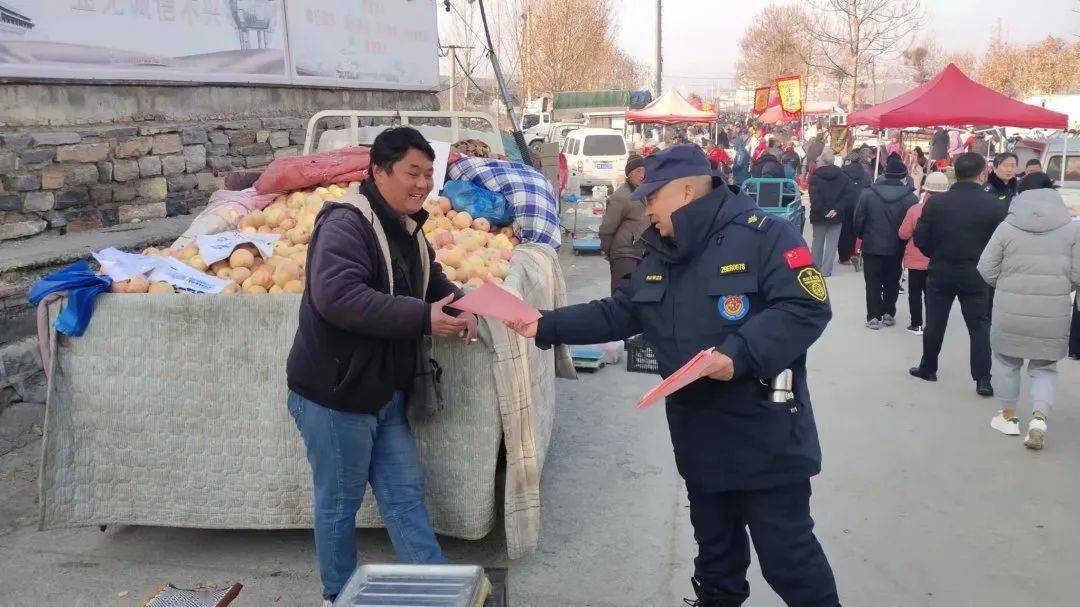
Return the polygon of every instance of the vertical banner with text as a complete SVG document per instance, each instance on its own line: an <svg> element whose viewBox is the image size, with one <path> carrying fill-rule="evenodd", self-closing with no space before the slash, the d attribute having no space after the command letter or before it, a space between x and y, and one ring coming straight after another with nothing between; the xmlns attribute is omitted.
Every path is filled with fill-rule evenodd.
<svg viewBox="0 0 1080 607"><path fill-rule="evenodd" d="M776 86L779 93L779 98L781 107L785 113L793 114L797 114L801 112L803 108L801 75L789 75L779 77L775 79Z"/></svg>
<svg viewBox="0 0 1080 607"><path fill-rule="evenodd" d="M753 113L757 114L761 114L767 109L770 96L771 87L767 86L765 87L760 87L755 89L754 96Z"/></svg>

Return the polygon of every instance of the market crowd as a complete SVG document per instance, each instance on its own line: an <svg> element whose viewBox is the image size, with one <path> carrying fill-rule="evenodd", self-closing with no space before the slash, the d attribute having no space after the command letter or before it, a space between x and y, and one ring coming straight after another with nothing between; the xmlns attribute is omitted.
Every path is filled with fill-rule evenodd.
<svg viewBox="0 0 1080 607"><path fill-rule="evenodd" d="M970 375L979 396L996 396L1000 406L989 425L1008 435L1020 435L1020 373L1026 362L1031 385L1025 446L1042 449L1057 378L1057 362L1067 356L1080 361L1080 313L1072 295L1080 285L1080 228L1037 158L1020 165L1013 148L1019 138L1006 139L998 132L938 128L927 131L916 145L904 141L899 130L857 146L832 139L825 123L761 125L748 114L723 116L712 135L703 127L673 128L670 140L642 149L645 156L674 145L695 143L702 147L716 171L736 188L758 178L789 180L808 195L809 238L813 257L825 278L831 276L840 264L862 272L865 283L865 327L873 332L895 327L903 313L897 309L901 294L907 293L907 331L922 338L923 354L909 375L928 381L937 381L940 354L952 305L958 301L970 340ZM627 183L615 194L601 230L602 247L612 262L612 289L623 289L641 254L628 245L649 226L649 219L627 201L644 176L634 174L644 163L637 157L627 164ZM781 203L791 202L795 196L784 196Z"/></svg>

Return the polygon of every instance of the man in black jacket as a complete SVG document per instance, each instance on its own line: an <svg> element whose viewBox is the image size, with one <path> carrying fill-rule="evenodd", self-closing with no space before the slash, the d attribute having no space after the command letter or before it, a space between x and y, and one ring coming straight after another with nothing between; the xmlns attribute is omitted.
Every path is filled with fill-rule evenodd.
<svg viewBox="0 0 1080 607"><path fill-rule="evenodd" d="M841 232L838 244L839 263L846 266L856 254L856 236L854 232L854 212L863 189L871 185L871 176L862 161L862 155L857 151L852 151L846 158L842 170L850 179L854 188L853 199L856 204L849 205L844 212Z"/></svg>
<svg viewBox="0 0 1080 607"><path fill-rule="evenodd" d="M1007 212L1013 197L1018 193L1018 180L1016 176L1018 165L1018 158L1015 154L1007 152L998 154L993 159L993 170L988 176L983 190L995 196Z"/></svg>
<svg viewBox="0 0 1080 607"><path fill-rule="evenodd" d="M907 212L918 201L912 188L906 181L907 167L896 153L889 156L886 162L884 175L871 186L863 190L854 217L855 234L862 239L862 251L867 305L866 326L874 330L895 325L896 307L902 270L902 259L904 244L897 234Z"/></svg>
<svg viewBox="0 0 1080 607"><path fill-rule="evenodd" d="M946 192L933 196L927 204L914 232L915 245L930 259L926 297L926 324L923 340L923 355L919 366L910 369L911 375L929 381L936 381L939 356L953 299L959 299L970 338L970 366L977 393L983 396L993 396L993 391L990 383L989 294L987 286L977 270L977 263L989 239L1007 212L993 196L983 191L982 178L985 168L985 160L975 153L964 153L956 157L955 170L958 181Z"/></svg>
<svg viewBox="0 0 1080 607"><path fill-rule="evenodd" d="M949 141L949 136L947 131L940 127L935 130L931 140L930 153L930 160L940 160L948 157Z"/></svg>
<svg viewBox="0 0 1080 607"><path fill-rule="evenodd" d="M610 342L643 332L653 348L662 375L669 376L697 353L709 350L705 376L667 397L666 410L677 467L687 486L694 535L699 547L692 583L699 607L724 607L744 604L750 589L745 577L750 560L748 529L765 579L787 605L833 607L840 606L831 567L812 530L810 478L820 471L821 457L807 379L806 351L818 339L831 317L827 286L802 239L789 222L765 214L747 195L733 193L716 177L700 148L683 144L646 158L646 180L633 195L644 200L653 226L641 237L648 251L633 276L631 293L544 312L541 320L514 329L540 346ZM767 387L778 375L790 381L787 395L778 396Z"/></svg>
<svg viewBox="0 0 1080 607"><path fill-rule="evenodd" d="M419 456L404 409L418 375L431 371L421 343L425 336L474 338L476 319L470 314L450 316L442 308L461 294L445 276L420 228L428 216L422 206L432 189L434 151L419 132L406 126L381 132L371 148L371 177L339 200L327 204L317 218L308 249L306 289L302 298L297 331L287 363L288 408L303 438L314 481L313 509L316 547L325 600L332 602L356 567L355 518L369 482L400 561L411 563L442 563L446 562L432 529L425 503Z"/></svg>

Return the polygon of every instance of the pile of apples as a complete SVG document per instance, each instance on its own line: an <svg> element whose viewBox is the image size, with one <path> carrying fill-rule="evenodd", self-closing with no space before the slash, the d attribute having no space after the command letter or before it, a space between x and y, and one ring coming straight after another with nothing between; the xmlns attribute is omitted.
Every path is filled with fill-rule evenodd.
<svg viewBox="0 0 1080 607"><path fill-rule="evenodd" d="M228 259L208 264L202 258L196 245L190 245L180 248L150 248L143 250L143 255L172 257L201 272L232 282L222 292L226 294L255 294L302 293L304 289L304 270L306 266L308 242L317 216L327 200L335 200L344 195L349 184L335 184L328 187L320 187L279 196L263 210L252 211L238 222L237 230L246 234L280 234L283 238L273 243L273 256L263 259L255 245L245 244L234 249ZM150 283L144 276L135 276L128 280L114 282L110 291L118 293L151 293L164 294L176 292L169 283Z"/></svg>
<svg viewBox="0 0 1080 607"><path fill-rule="evenodd" d="M436 260L442 265L444 274L459 287L474 288L488 282L502 284L509 272L509 264L515 246L520 243L510 226L496 228L485 218L473 218L466 212L453 210L450 200L444 196L425 203L424 207L430 216L423 226L423 230L436 252Z"/></svg>
<svg viewBox="0 0 1080 607"><path fill-rule="evenodd" d="M275 243L275 254L264 260L254 245L244 244L235 248L227 259L215 262L207 266L200 254L197 246L191 245L178 249L166 249L148 248L143 251L144 255L156 257L172 257L201 272L219 279L231 281L221 293L228 294L251 294L302 293L304 289L304 268L306 264L307 245L294 245L283 240ZM171 285L163 282L149 283L144 276L138 275L127 280L114 282L109 290L116 293L138 293L167 294L176 292Z"/></svg>

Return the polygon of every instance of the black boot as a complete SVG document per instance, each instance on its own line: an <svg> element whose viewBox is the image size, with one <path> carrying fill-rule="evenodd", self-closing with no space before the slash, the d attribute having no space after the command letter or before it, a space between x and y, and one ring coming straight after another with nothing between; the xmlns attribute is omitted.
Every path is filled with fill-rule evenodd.
<svg viewBox="0 0 1080 607"><path fill-rule="evenodd" d="M919 378L929 382L937 382L937 377L936 373L932 372L926 371L919 367L913 367L909 369L909 374L917 378Z"/></svg>
<svg viewBox="0 0 1080 607"><path fill-rule="evenodd" d="M994 395L994 391L992 387L991 380L988 376L977 380L976 381L976 391L979 396L990 397Z"/></svg>
<svg viewBox="0 0 1080 607"><path fill-rule="evenodd" d="M727 600L714 598L709 596L698 581L694 578L690 578L697 600L684 599L684 603L691 607L740 607L743 601Z"/></svg>

